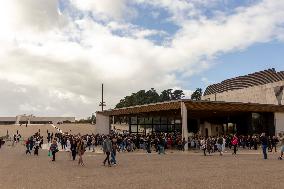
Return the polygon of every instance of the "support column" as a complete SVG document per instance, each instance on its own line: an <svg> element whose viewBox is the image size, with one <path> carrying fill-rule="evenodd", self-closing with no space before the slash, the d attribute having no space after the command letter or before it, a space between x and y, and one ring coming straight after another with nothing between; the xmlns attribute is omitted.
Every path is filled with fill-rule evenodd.
<svg viewBox="0 0 284 189"><path fill-rule="evenodd" d="M128 117L129 130L129 135L131 132L131 117Z"/></svg>
<svg viewBox="0 0 284 189"><path fill-rule="evenodd" d="M99 113L97 113L96 116L96 120L95 133L98 134L110 134L110 117Z"/></svg>
<svg viewBox="0 0 284 189"><path fill-rule="evenodd" d="M181 116L182 120L181 118L182 124L182 138L185 138L185 141L188 142L188 135L187 120L187 109L184 102L181 102ZM188 150L188 145L186 145L185 148L185 150Z"/></svg>
<svg viewBox="0 0 284 189"><path fill-rule="evenodd" d="M113 131L116 131L115 124L115 116L112 116L111 131L113 128Z"/></svg>
<svg viewBox="0 0 284 189"><path fill-rule="evenodd" d="M275 126L275 135L278 136L278 134L282 132L283 134L284 132L284 113L276 112L275 114L274 112Z"/></svg>

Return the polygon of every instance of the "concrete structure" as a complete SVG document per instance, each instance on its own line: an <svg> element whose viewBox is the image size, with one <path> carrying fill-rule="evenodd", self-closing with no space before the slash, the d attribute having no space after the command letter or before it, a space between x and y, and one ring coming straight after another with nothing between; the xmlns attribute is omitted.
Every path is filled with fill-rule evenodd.
<svg viewBox="0 0 284 189"><path fill-rule="evenodd" d="M19 115L15 117L0 117L0 125L7 124L44 124L53 123L55 124L59 122L61 123L64 122L75 122L75 117L38 117L31 115Z"/></svg>
<svg viewBox="0 0 284 189"><path fill-rule="evenodd" d="M96 122L95 133L100 134L109 134L110 130L110 117L100 113L97 113L96 116Z"/></svg>
<svg viewBox="0 0 284 189"><path fill-rule="evenodd" d="M279 133L284 133L284 113L276 113L274 115L275 121L276 131L274 132Z"/></svg>
<svg viewBox="0 0 284 189"><path fill-rule="evenodd" d="M283 95L279 96L279 101L277 98L275 94L275 89L279 88L283 86L284 86L284 81L278 81L280 82L271 83L263 85L250 87L248 88L241 89L229 91L224 91L226 92L212 94L203 96L202 99L205 100L215 101L238 102L251 103L272 104L284 104L284 100Z"/></svg>
<svg viewBox="0 0 284 189"><path fill-rule="evenodd" d="M202 100L216 101L235 102L253 103L268 104L275 104L279 105L284 104L284 97L283 93L284 83L284 72L276 72L275 69L271 69L259 72L258 72L244 76L242 76L226 80L219 83L208 86L205 91Z"/></svg>

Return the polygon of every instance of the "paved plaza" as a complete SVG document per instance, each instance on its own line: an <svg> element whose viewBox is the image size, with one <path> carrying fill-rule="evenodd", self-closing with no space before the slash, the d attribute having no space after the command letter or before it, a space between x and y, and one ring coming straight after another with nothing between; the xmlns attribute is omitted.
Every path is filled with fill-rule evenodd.
<svg viewBox="0 0 284 189"><path fill-rule="evenodd" d="M56 162L51 162L48 156L46 150L40 150L40 155L36 157L32 155L26 155L24 145L18 144L14 147L6 145L0 149L0 189L31 189L62 188L66 189L91 188L137 188L142 189L159 188L163 189L174 188L184 189L193 188L222 188L226 189L231 188L284 188L284 161L277 160L277 154L269 153L269 160L263 160L260 151L239 151L240 154L234 156L228 151L224 156L220 156L216 153L211 156L202 157L202 153L190 152L167 151L167 155L147 154L142 151L128 153L117 153L118 165L111 167L105 167L101 165L105 155L98 153L93 153L89 152L84 155L85 167L78 166L76 162L71 161L68 152L58 152Z"/></svg>

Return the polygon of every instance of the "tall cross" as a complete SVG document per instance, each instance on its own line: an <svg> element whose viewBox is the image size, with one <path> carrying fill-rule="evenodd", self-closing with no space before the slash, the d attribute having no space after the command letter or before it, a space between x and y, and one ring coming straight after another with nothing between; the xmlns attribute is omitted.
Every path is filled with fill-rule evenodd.
<svg viewBox="0 0 284 189"><path fill-rule="evenodd" d="M103 83L102 86L102 100L99 105L100 106L101 106L103 112L104 106L106 106L105 101L104 103L103 94L104 96L103 92L104 94L103 87Z"/></svg>

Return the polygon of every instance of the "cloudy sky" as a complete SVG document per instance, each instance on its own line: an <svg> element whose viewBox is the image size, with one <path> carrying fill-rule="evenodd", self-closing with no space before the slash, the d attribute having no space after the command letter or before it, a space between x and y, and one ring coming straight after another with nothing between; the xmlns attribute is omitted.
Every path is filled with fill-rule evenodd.
<svg viewBox="0 0 284 189"><path fill-rule="evenodd" d="M108 108L112 108L122 98L132 92L153 87L159 90L170 88L186 90L187 95L198 87L205 88L208 84L218 82L228 78L274 67L278 70L284 70L284 0L129 0L0 0L0 116L13 116L17 114L52 115L64 115L80 117L86 117L99 110L100 92L101 83L105 83L105 98Z"/></svg>

